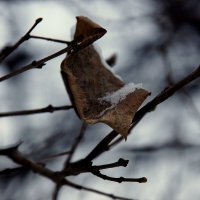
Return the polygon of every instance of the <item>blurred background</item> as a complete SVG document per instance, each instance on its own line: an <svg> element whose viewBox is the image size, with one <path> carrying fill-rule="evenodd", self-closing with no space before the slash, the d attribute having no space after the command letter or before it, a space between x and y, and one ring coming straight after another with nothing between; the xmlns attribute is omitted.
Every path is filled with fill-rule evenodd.
<svg viewBox="0 0 200 200"><path fill-rule="evenodd" d="M143 83L144 88L148 89L153 94L145 101L147 102L157 95L162 89L176 82L196 68L200 63L200 0L170 0L166 1L158 0L96 0L24 1L0 0L0 46L1 50L7 46L15 43L34 23L37 18L42 17L43 21L35 28L32 34L47 37L71 41L71 29L76 23L75 16L81 15L88 16L108 30L107 34L95 43L101 48L104 59L109 59L114 53L117 57L116 64L111 68L126 82ZM126 142L122 142L110 151L104 154L95 160L94 164L102 164L114 162L121 158L130 160L128 168L120 168L104 171L105 174L117 177L147 177L148 182L144 184L134 183L117 183L102 180L89 174L69 178L77 183L121 196L143 200L200 200L200 81L198 80L181 90L165 102L161 104L152 112L146 115L133 131ZM73 109L59 112L24 116L0 118L0 146L3 147L23 140L20 150L30 158L36 160L40 160L54 154L69 150L72 142L80 130L81 122ZM65 56L65 54L50 61L41 69L34 69L0 83L0 113L10 111L32 109L45 107L49 105L58 106L71 104L60 75L60 65ZM1 200L19 200L32 199L36 200L51 199L54 184L45 178L33 173L24 170L17 173L0 176L0 188ZM25 42L0 65L0 77L24 65L47 56L65 47L63 44L34 39ZM107 126L102 124L88 126L85 137L75 154L74 160L84 157L97 143L112 130ZM104 200L108 198L65 187L60 191L59 200L69 199L80 200L93 199ZM55 171L62 168L65 156L47 162L47 166ZM0 161L0 171L17 166L8 159L1 156Z"/></svg>

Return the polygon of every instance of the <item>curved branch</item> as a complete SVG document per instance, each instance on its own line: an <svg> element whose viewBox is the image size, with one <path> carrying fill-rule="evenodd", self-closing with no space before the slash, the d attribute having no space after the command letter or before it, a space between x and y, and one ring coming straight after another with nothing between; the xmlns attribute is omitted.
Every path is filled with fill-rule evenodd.
<svg viewBox="0 0 200 200"><path fill-rule="evenodd" d="M130 130L132 130L145 115L149 112L154 110L156 106L168 99L170 97L179 90L188 84L197 79L200 77L200 65L198 68L191 73L175 84L165 89L159 94L151 101L144 106L138 111L136 113L134 117L132 126ZM107 136L102 139L99 143L86 157L86 159L91 160L95 159L97 157L114 146L121 142L124 138L122 137L120 137L113 142L112 141L117 137L118 133L113 130Z"/></svg>

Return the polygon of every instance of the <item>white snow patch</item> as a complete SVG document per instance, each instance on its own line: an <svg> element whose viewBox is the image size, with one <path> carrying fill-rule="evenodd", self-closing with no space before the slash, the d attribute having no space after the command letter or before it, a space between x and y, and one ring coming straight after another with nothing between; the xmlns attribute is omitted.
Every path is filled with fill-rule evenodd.
<svg viewBox="0 0 200 200"><path fill-rule="evenodd" d="M99 98L100 101L105 101L111 103L112 107L116 105L121 101L125 99L127 95L133 92L137 89L139 89L143 88L142 84L140 83L138 84L130 83L128 84L127 84L118 90L114 92L110 93L107 93L106 96Z"/></svg>

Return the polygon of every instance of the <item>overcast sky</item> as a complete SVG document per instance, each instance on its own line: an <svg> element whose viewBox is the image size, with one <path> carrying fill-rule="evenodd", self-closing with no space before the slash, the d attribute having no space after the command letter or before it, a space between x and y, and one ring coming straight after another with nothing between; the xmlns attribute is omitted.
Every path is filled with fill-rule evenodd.
<svg viewBox="0 0 200 200"><path fill-rule="evenodd" d="M69 1L33 1L28 2L20 1L0 2L0 49L6 45L15 43L32 25L37 18L42 17L43 21L35 28L32 34L42 36L66 40L71 40L71 30L76 22L75 17L81 15L87 16L103 26L107 31L106 35L95 43L101 48L102 55L105 59L117 53L117 62L113 69L127 83L143 83L143 86L152 92L151 100L163 88L168 85L166 81L165 65L159 52L155 57L155 52L142 62L142 66L137 66L139 51L137 51L142 45L152 43L157 39L164 40L158 26L150 15L159 13L159 6L155 6L155 1L140 0L113 1L103 0ZM126 197L144 200L162 200L166 199L185 200L189 199L198 200L200 196L199 183L200 183L199 168L200 160L198 147L178 149L178 145L173 148L167 147L155 152L145 152L139 153L132 151L132 148L150 146L156 147L176 141L186 143L200 145L200 129L199 116L194 113L192 108L185 103L181 96L175 96L156 108L155 112L149 113L136 128L126 142L124 142L107 155L102 156L97 162L104 164L110 161L114 162L121 157L131 160L128 168L105 171L113 176L138 177L146 176L149 181L145 184L129 183L119 184L102 180L88 175L82 175L72 180L75 182ZM34 69L0 84L0 112L44 107L50 104L57 106L71 104L60 75L60 66L65 54L49 62L42 70ZM1 132L0 139L0 146L12 144L20 140L24 140L24 150L36 146L40 148L45 147L46 139L61 126L65 126L67 133L78 132L81 122L73 111L62 111L52 115L48 114L11 118L0 118L0 125ZM13 188L17 182L8 184L6 188L1 188L2 198L6 200L11 191L14 199L27 199L34 194L36 199L50 199L53 184L42 177L37 177L19 192L15 192ZM199 53L188 41L185 55L180 51L181 46L176 45L170 52L170 59L174 67L173 72L177 72L177 80L184 76L180 66L189 66L185 71L189 72L200 64ZM23 44L17 51L27 52L27 58L20 63L20 67L34 60L40 59L53 53L65 47L65 45L39 40L31 39ZM77 158L81 158L111 130L107 125L89 125L86 138L83 144L76 154ZM107 198L63 187L59 200L68 199L94 199L103 200ZM195 108L199 113L200 109L200 94L196 92L191 97ZM66 150L59 140L52 148L51 152ZM1 76L9 73L6 63L2 63L0 69ZM0 164L0 169L4 169L7 163ZM62 164L54 165L50 166L56 168ZM33 178L35 174L28 178Z"/></svg>

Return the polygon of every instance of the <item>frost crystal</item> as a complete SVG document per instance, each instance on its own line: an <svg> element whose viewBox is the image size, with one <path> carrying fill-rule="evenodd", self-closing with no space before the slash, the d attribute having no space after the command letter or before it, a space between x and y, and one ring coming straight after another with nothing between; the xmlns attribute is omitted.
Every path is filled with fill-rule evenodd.
<svg viewBox="0 0 200 200"><path fill-rule="evenodd" d="M115 106L116 105L121 101L125 99L127 95L133 92L137 89L141 89L142 88L142 84L140 83L138 84L131 83L127 84L118 90L114 92L110 93L107 93L106 96L99 98L100 101L105 101L111 103L112 106Z"/></svg>

